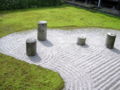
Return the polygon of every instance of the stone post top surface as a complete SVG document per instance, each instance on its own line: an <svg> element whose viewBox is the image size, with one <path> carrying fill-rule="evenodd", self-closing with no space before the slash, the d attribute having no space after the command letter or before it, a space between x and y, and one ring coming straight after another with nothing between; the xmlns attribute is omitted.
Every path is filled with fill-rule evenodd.
<svg viewBox="0 0 120 90"><path fill-rule="evenodd" d="M47 24L47 21L39 21L38 24Z"/></svg>
<svg viewBox="0 0 120 90"><path fill-rule="evenodd" d="M30 38L25 41L28 43L35 43L36 41L36 39L32 38Z"/></svg>
<svg viewBox="0 0 120 90"><path fill-rule="evenodd" d="M117 34L113 33L108 32L107 35L112 36L117 36L115 35Z"/></svg>
<svg viewBox="0 0 120 90"><path fill-rule="evenodd" d="M82 39L86 39L86 35L85 34L81 34L81 36L77 38Z"/></svg>

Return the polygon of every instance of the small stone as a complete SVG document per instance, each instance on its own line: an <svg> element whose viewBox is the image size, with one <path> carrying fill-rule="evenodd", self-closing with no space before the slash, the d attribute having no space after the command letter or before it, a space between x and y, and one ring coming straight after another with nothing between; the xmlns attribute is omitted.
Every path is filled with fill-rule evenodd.
<svg viewBox="0 0 120 90"><path fill-rule="evenodd" d="M35 56L36 54L36 40L34 39L30 39L32 38L26 40L26 54L29 56Z"/></svg>
<svg viewBox="0 0 120 90"><path fill-rule="evenodd" d="M80 35L82 36L78 37L77 44L80 45L85 45L86 43L86 39L85 35Z"/></svg>

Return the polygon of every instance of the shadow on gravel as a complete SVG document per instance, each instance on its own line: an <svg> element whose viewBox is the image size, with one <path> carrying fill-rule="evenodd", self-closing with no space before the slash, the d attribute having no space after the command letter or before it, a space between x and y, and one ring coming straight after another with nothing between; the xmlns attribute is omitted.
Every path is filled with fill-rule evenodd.
<svg viewBox="0 0 120 90"><path fill-rule="evenodd" d="M40 55L39 57L37 53L35 56L29 56L29 58L33 63L37 63L41 61Z"/></svg>
<svg viewBox="0 0 120 90"><path fill-rule="evenodd" d="M52 47L54 45L48 40L44 41L40 41L44 46L48 47Z"/></svg>
<svg viewBox="0 0 120 90"><path fill-rule="evenodd" d="M116 48L112 49L110 49L111 51L115 53L120 54L120 50Z"/></svg>
<svg viewBox="0 0 120 90"><path fill-rule="evenodd" d="M82 48L89 48L89 45L85 44L87 45L82 46Z"/></svg>

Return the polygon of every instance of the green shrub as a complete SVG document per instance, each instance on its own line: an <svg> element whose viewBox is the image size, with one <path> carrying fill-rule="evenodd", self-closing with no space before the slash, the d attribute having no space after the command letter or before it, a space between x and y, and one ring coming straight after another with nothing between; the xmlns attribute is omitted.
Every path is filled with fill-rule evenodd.
<svg viewBox="0 0 120 90"><path fill-rule="evenodd" d="M51 6L57 6L62 4L63 2L63 0L0 0L0 10L9 10L18 9L29 8L38 7Z"/></svg>

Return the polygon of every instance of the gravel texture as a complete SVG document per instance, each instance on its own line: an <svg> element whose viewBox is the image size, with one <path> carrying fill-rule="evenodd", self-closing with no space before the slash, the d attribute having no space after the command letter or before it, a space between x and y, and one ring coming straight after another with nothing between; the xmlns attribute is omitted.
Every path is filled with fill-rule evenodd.
<svg viewBox="0 0 120 90"><path fill-rule="evenodd" d="M120 90L120 31L118 31L107 29L85 28L87 29L81 29L69 30L69 31L53 29L51 31L49 28L48 32L47 41L39 41L37 40L37 55L33 57L28 57L26 54L26 47L25 43L28 38L33 38L37 39L37 32L38 31L34 30L24 32L14 33L9 35L2 38L0 38L0 52L7 55L11 56L29 63L39 65L52 70L60 73L65 82L65 86L64 90ZM117 36L114 49L107 49L105 45L106 35L109 32L117 34ZM81 34L85 34L86 36L86 45L84 46L80 46L76 44L78 38Z"/></svg>

